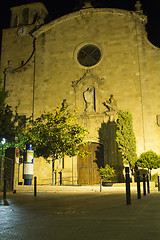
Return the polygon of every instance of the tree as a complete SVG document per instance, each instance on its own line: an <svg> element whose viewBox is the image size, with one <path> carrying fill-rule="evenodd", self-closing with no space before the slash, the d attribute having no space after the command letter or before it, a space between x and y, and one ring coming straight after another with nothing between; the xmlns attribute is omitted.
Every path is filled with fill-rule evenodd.
<svg viewBox="0 0 160 240"><path fill-rule="evenodd" d="M7 104L6 105L6 100L9 94L7 90L6 92L3 88L0 88L0 144L3 138L7 139L6 140L6 143L4 147L4 149L7 147L11 146L9 145L14 145L15 137L17 129L16 124L18 121L18 115L17 111L18 105L16 106L14 111L13 111L11 106ZM0 79L0 84L1 86L2 82ZM2 146L1 147L2 149Z"/></svg>
<svg viewBox="0 0 160 240"><path fill-rule="evenodd" d="M133 122L131 113L130 113L127 111L119 111L117 122L116 131L116 140L118 147L119 150L122 156L123 161L125 164L129 164L129 165L131 168L132 171L137 159L136 148L136 140L135 135L133 129Z"/></svg>
<svg viewBox="0 0 160 240"><path fill-rule="evenodd" d="M136 162L136 167L147 168L148 168L148 171L154 169L156 169L160 167L160 158L156 153L151 150L150 151L144 152L142 153Z"/></svg>
<svg viewBox="0 0 160 240"><path fill-rule="evenodd" d="M83 149L79 148L88 132L85 128L75 123L74 124L75 118L75 111L71 114L68 109L68 105L63 102L62 106L59 106L51 112L45 112L39 117L34 120L33 119L29 119L27 128L24 128L22 132L19 134L18 141L18 146L23 149L25 145L29 143L33 145L33 148L37 157L43 156L47 161L53 161L57 159L62 158L66 155L69 156L83 155L85 153Z"/></svg>

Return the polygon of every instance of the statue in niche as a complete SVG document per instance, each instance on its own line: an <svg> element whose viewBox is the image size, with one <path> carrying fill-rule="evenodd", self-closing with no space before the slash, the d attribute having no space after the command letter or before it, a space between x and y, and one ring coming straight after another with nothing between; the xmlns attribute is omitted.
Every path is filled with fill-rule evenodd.
<svg viewBox="0 0 160 240"><path fill-rule="evenodd" d="M103 105L107 108L107 111L105 112L110 112L117 111L115 112L119 111L117 109L117 105L116 101L113 96L114 95L110 95L110 97L108 101L107 99L104 103L103 101Z"/></svg>
<svg viewBox="0 0 160 240"><path fill-rule="evenodd" d="M95 102L94 95L95 91L94 87L89 87L83 92L83 96L85 103L85 111L88 112L93 112L95 109L95 105L94 100Z"/></svg>

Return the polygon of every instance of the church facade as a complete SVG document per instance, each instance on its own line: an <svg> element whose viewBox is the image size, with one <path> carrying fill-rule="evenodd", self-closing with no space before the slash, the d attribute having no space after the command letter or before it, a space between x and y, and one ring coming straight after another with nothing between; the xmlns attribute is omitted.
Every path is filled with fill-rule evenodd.
<svg viewBox="0 0 160 240"><path fill-rule="evenodd" d="M85 141L92 141L88 148L92 154L84 159L79 157L60 159L55 162L53 174L51 164L47 164L44 159L34 159L34 174L37 178L39 184L49 184L52 180L54 184L94 184L99 182L98 168L107 163L116 168L118 173L122 172L123 164L118 160L115 139L115 121L118 110L129 110L133 117L133 125L136 138L138 155L147 150L152 150L160 155L160 71L159 67L160 61L160 50L149 42L145 28L147 19L138 3L135 11L119 10L121 9L94 8L91 4L87 3L78 11L65 15L46 24L46 19L48 12L43 4L38 2L11 8L11 21L10 28L3 30L2 37L1 70L1 77L4 82L4 88L10 92L8 103L14 107L20 101L19 113L22 117L31 115L35 118L45 111L50 111L65 99L71 110L78 109L77 116L77 122L87 128L90 133Z"/></svg>

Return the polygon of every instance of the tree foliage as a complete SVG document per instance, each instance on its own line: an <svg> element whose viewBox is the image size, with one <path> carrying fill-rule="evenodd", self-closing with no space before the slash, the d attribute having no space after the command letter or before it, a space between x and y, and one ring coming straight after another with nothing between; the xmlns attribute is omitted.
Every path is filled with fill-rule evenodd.
<svg viewBox="0 0 160 240"><path fill-rule="evenodd" d="M122 156L123 161L125 164L129 164L132 169L137 159L136 148L136 140L135 135L133 129L133 122L131 113L130 113L127 111L120 111L118 117L117 121L116 136L116 140L118 147L119 150Z"/></svg>
<svg viewBox="0 0 160 240"><path fill-rule="evenodd" d="M18 106L17 105L13 111L12 108L10 105L6 104L6 98L7 98L9 93L2 88L0 88L0 142L2 138L5 138L7 140L7 144L9 144L14 143L16 131L17 131L16 123L18 122L18 115L17 110ZM0 86L2 82L3 81L0 81Z"/></svg>
<svg viewBox="0 0 160 240"><path fill-rule="evenodd" d="M148 170L156 169L160 167L160 158L156 153L151 150L150 151L144 152L141 154L136 163L136 167L147 168L148 168Z"/></svg>
<svg viewBox="0 0 160 240"><path fill-rule="evenodd" d="M65 155L72 156L83 154L85 154L84 150L78 147L83 143L83 141L88 132L85 128L74 122L76 118L75 117L75 112L71 113L68 109L68 105L62 105L53 110L53 112L45 112L39 117L34 120L30 119L28 122L28 126L19 134L18 141L18 146L23 149L25 145L29 143L33 145L33 149L34 149L37 157L43 156L48 162L50 159L54 160L59 158L63 158Z"/></svg>

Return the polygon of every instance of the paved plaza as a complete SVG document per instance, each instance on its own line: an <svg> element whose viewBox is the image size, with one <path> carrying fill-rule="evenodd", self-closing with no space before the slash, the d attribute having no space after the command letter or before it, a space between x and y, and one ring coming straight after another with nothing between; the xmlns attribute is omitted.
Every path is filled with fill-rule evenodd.
<svg viewBox="0 0 160 240"><path fill-rule="evenodd" d="M108 191L96 192L79 191L75 192L69 191L62 191L43 193L42 192L38 193L36 197L32 193L18 192L16 194L10 193L7 194L7 199L10 206L4 206L1 193L0 212L0 239L9 240L46 240L50 239L59 240L125 240L151 240L160 239L160 192L154 191L144 197L142 193L142 199L137 199L136 191L132 191L131 197L132 201L132 204L127 206L124 189L117 191L111 187Z"/></svg>

